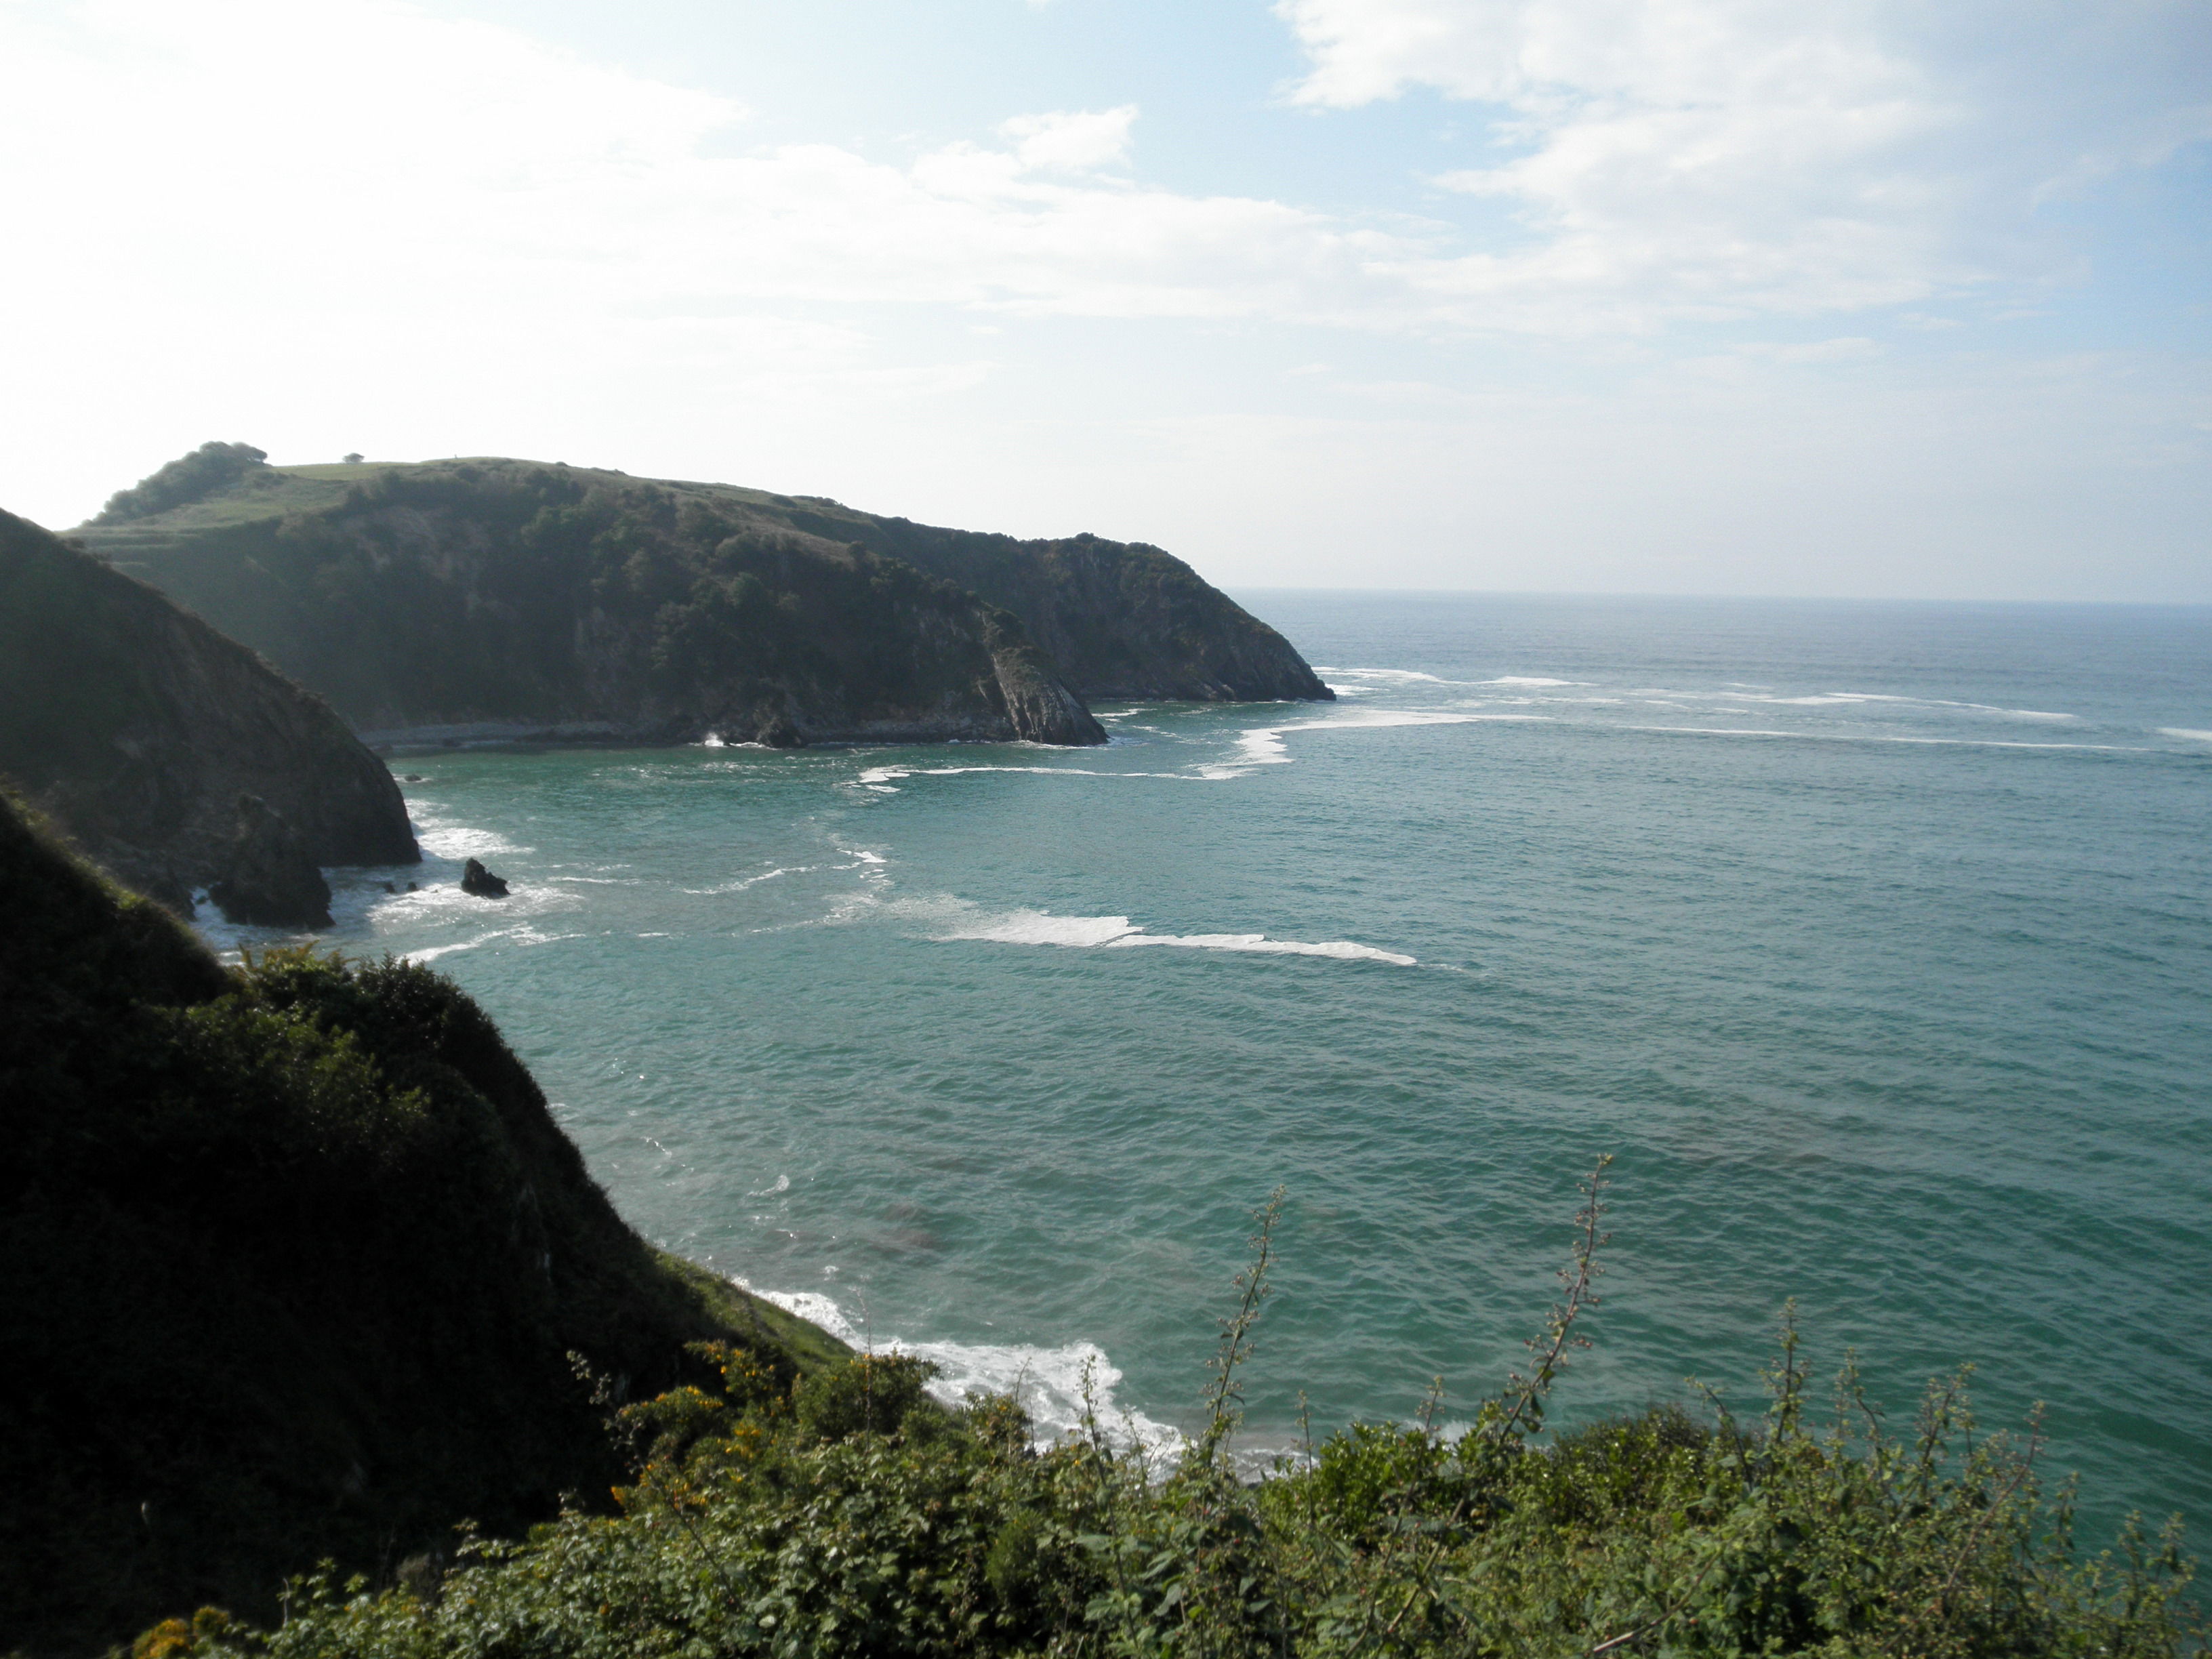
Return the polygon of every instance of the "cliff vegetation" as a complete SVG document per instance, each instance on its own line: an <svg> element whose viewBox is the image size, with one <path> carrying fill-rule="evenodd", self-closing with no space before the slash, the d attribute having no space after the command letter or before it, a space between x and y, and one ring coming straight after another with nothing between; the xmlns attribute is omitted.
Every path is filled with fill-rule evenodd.
<svg viewBox="0 0 2212 1659"><path fill-rule="evenodd" d="M2155 1659L2203 1647L2176 1534L2128 1531L2114 1551L2084 1560L2070 1543L2066 1495L2040 1489L2033 1441L1976 1435L1961 1377L1934 1382L1912 1421L1889 1424L1845 1370L1826 1411L1787 1328L1757 1419L1665 1406L1545 1439L1544 1407L1595 1296L1599 1187L1593 1180L1561 1302L1531 1346L1531 1364L1448 1434L1434 1394L1406 1424L1352 1425L1286 1457L1260 1481L1230 1451L1269 1265L1269 1215L1214 1361L1201 1432L1182 1449L1149 1454L1103 1423L1040 1452L1015 1400L979 1398L948 1414L923 1398L927 1365L903 1356L862 1356L794 1389L743 1344L708 1347L720 1377L618 1410L612 1423L630 1458L614 1515L574 1506L518 1542L466 1535L451 1570L386 1587L323 1571L295 1584L283 1628L243 1627L214 1607L147 1632L139 1655L428 1659L433 1656L2118 1656Z"/></svg>
<svg viewBox="0 0 2212 1659"><path fill-rule="evenodd" d="M819 498L501 459L270 468L243 446L211 445L161 470L77 532L94 550L177 597L325 696L362 729L522 721L580 729L598 721L645 738L716 726L728 736L1018 735L1058 742L1100 740L1081 697L1270 700L1333 696L1287 641L1161 549L1088 536L1040 542L938 528L859 512Z"/></svg>
<svg viewBox="0 0 2212 1659"><path fill-rule="evenodd" d="M489 1020L449 982L421 967L278 953L226 970L161 908L114 887L0 799L0 886L9 896L0 957L0 1089L9 1141L0 1190L0 1646L42 1655L92 1652L175 1607L217 1601L250 1618L275 1619L283 1578L324 1557L386 1577L404 1557L446 1547L465 1517L509 1535L558 1512L563 1492L604 1496L623 1471L572 1367L572 1350L642 1397L714 1375L684 1344L738 1340L777 1379L835 1366L844 1351L824 1334L645 1243L618 1217Z"/></svg>
<svg viewBox="0 0 2212 1659"><path fill-rule="evenodd" d="M725 494L563 467L487 460L363 469L261 469L167 514L82 530L90 548L160 586L329 700L363 732L483 725L646 741L695 740L708 734L781 744L825 740L1028 739L1056 744L1100 743L1105 735L1012 614L902 561L764 520Z"/></svg>

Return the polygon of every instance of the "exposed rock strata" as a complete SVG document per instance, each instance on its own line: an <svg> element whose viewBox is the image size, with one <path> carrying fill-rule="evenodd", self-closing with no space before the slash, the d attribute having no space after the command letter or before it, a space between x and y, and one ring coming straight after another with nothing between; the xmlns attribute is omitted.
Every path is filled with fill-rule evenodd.
<svg viewBox="0 0 2212 1659"><path fill-rule="evenodd" d="M0 512L0 770L118 878L178 909L189 907L190 891L233 872L240 795L254 796L295 833L314 866L410 863L420 858L396 781L323 701L291 684L256 655L159 593L26 521Z"/></svg>

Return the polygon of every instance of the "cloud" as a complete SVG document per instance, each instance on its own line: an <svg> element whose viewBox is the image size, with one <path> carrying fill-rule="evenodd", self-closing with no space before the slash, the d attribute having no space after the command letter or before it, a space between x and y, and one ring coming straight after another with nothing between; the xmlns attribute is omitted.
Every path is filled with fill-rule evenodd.
<svg viewBox="0 0 2212 1659"><path fill-rule="evenodd" d="M1486 302L1528 323L1604 329L1682 319L1842 312L1960 294L2003 280L2048 276L2065 258L2033 224L2038 202L2124 167L2154 165L2212 131L2202 88L2170 67L2206 46L2203 8L2166 0L2110 9L2100 27L2079 9L1965 3L1947 8L1941 33L1904 9L1866 0L1808 6L1800 0L1278 0L1311 66L1291 96L1315 109L1348 110L1421 88L1492 107L1496 160L1439 175L1443 188L1511 204L1527 234L1519 246L1421 261L1402 270L1407 283L1471 314Z"/></svg>
<svg viewBox="0 0 2212 1659"><path fill-rule="evenodd" d="M1181 194L1099 174L1128 159L1135 106L1018 115L1000 126L1000 145L954 144L900 161L819 143L745 147L745 112L732 101L595 64L516 33L378 0L331 0L309 8L254 0L93 0L38 9L0 7L0 200L18 234L69 249L80 270L115 302L236 310L319 294L327 307L363 313L479 306L518 324L592 311L665 313L756 301L933 303L1090 316L1199 317L1304 313L1336 303L1358 278L1359 240L1315 213L1264 199Z"/></svg>
<svg viewBox="0 0 2212 1659"><path fill-rule="evenodd" d="M2094 173L2170 154L2203 125L2172 90L2140 106L2074 89L2069 143L2022 173L1967 164L2010 90L2056 100L2048 56L2023 58L1978 90L1938 70L1934 47L1887 29L1872 0L1811 8L1776 0L1282 0L1279 9L1312 60L1297 100L1340 110L1423 86L1493 107L1498 152L1437 177L1443 191L1509 204L1521 228L1502 238L1435 223L1364 222L1274 199L1160 190L1131 175L1136 106L1014 114L988 143L959 143L898 160L825 143L752 144L741 105L583 59L517 33L389 1L86 0L0 8L0 198L18 232L94 268L69 276L114 303L197 312L281 307L308 291L358 315L494 313L513 329L767 303L931 304L1062 316L1262 319L1413 332L1577 335L1649 331L1680 319L1817 315L1940 300L2039 266L2021 252L2033 191L2080 189ZM2137 27L2087 54L2107 66L2136 61L2156 32Z"/></svg>
<svg viewBox="0 0 2212 1659"><path fill-rule="evenodd" d="M999 131L1016 142L1016 156L1024 170L1094 170L1127 161L1131 142L1131 127L1139 112L1136 106L1128 105L1101 112L1059 112L1016 117L1001 124Z"/></svg>
<svg viewBox="0 0 2212 1659"><path fill-rule="evenodd" d="M210 436L247 438L291 455L496 449L816 489L957 522L1108 530L1227 550L1257 500L1296 502L1249 547L1248 576L1307 544L1316 580L1350 547L1474 547L1493 519L1535 545L1555 519L1595 547L1641 548L1676 498L1729 498L1730 470L1828 410L1909 434L1822 499L1880 503L1912 465L1947 489L1986 450L2033 459L1989 472L1992 520L2058 543L2054 455L2160 482L2143 496L2195 535L2202 498L2172 483L2203 459L2202 366L2172 355L2132 403L2081 392L2137 372L2121 362L2046 381L1984 375L1956 403L1907 383L1972 368L1964 348L1929 368L1957 292L1986 289L2016 307L2060 262L2033 228L2037 204L2089 192L2193 141L2202 62L2164 0L2070 10L2053 0L1958 0L1909 27L1863 0L1790 11L1739 0L1443 4L1428 0L1297 0L1283 9L1312 71L1295 91L1317 121L1421 87L1475 111L1492 138L1442 162L1436 220L1364 218L1288 200L1158 187L1135 107L980 112L970 141L923 148L779 142L741 104L394 0L0 0L0 213L12 231L0 501L66 524L131 477ZM1158 410L1194 421L1316 420L1310 449L1194 453L1178 507ZM1847 451L1832 422L1785 472L1807 500ZM1572 406L1493 404L1516 382L1577 387ZM1604 502L1643 454L1656 483L1614 520ZM1403 536L1359 532L1383 496L1411 502ZM2053 422L2047 440L2003 427L2026 410ZM2109 516L2151 509L2081 484ZM2084 521L2063 534L2102 549L2106 527ZM1905 301L1901 329L1865 313ZM1677 465L1704 434L1715 459Z"/></svg>

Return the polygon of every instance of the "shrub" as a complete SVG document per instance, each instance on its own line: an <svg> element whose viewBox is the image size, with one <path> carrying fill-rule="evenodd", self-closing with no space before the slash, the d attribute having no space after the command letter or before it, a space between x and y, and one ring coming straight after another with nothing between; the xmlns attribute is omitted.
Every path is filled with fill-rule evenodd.
<svg viewBox="0 0 2212 1659"><path fill-rule="evenodd" d="M165 465L132 487L113 494L92 523L106 525L141 520L202 500L266 463L266 452L246 444L211 441Z"/></svg>
<svg viewBox="0 0 2212 1659"><path fill-rule="evenodd" d="M1542 1442L1537 1426L1597 1277L1595 1182L1564 1299L1532 1347L1534 1361L1454 1437L1434 1427L1434 1401L1413 1425L1354 1425L1252 1482L1231 1457L1237 1382L1265 1291L1267 1226L1224 1336L1201 1433L1164 1464L1112 1440L1091 1413L1081 1434L1033 1449L1012 1401L980 1399L950 1411L921 1401L925 1365L867 1356L793 1387L737 1346L716 1347L722 1395L684 1389L617 1413L635 1469L617 1518L572 1510L519 1544L469 1538L434 1595L317 1575L297 1582L281 1629L210 1626L188 1650L207 1656L2160 1656L2201 1641L2176 1534L2130 1531L2114 1551L2084 1562L2068 1538L2066 1497L2043 1498L2033 1440L1973 1437L1962 1379L1934 1384L1909 1434L1890 1435L1847 1369L1831 1420L1815 1424L1795 1331L1785 1328L1765 1418L1751 1425L1668 1404Z"/></svg>

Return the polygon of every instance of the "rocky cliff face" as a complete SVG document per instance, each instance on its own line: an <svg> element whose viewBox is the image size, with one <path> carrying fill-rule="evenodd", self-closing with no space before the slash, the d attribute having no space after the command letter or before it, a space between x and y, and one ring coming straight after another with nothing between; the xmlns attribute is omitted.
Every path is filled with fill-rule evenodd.
<svg viewBox="0 0 2212 1659"><path fill-rule="evenodd" d="M240 851L240 797L251 795L276 816L313 866L410 863L419 857L397 783L325 702L290 683L246 648L157 592L27 522L0 512L0 771L125 882L177 907L188 902L188 890L234 871Z"/></svg>
<svg viewBox="0 0 2212 1659"><path fill-rule="evenodd" d="M1199 701L1333 700L1334 696L1285 638L1199 577L1186 563L1158 548L1082 535L1068 539L1023 541L1006 537L944 529L852 512L834 504L799 502L777 513L794 526L845 537L969 589L1018 616L1073 689L1086 698L1162 698Z"/></svg>
<svg viewBox="0 0 2212 1659"><path fill-rule="evenodd" d="M262 468L185 507L118 526L86 526L87 543L170 592L325 696L361 731L380 737L434 728L639 741L755 740L781 745L823 741L1009 740L1102 744L1105 734L1014 617L903 562L769 521L717 491L517 462L484 461L365 470L331 494L332 480Z"/></svg>

